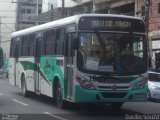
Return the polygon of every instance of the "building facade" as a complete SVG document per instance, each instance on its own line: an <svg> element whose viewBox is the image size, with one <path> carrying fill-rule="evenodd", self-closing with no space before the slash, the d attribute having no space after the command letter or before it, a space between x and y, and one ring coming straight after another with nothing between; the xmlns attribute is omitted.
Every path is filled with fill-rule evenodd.
<svg viewBox="0 0 160 120"><path fill-rule="evenodd" d="M20 30L26 28L50 21L59 19L63 17L69 16L77 14L88 13L100 13L109 14L107 13L116 14L122 14L140 17L146 22L146 26L148 26L149 38L149 43L150 50L152 50L156 53L160 51L160 4L160 0L64 0L64 12L64 16L62 16L62 2L63 0L18 0L17 5L17 19L16 30ZM147 6L147 1L149 1L149 6ZM153 56L153 52L152 51L151 56ZM147 11L148 9L148 15L147 13L146 15ZM44 14L39 14L42 12ZM47 6L48 7L43 7L43 6ZM147 24L147 19L148 19L148 23ZM148 17L146 16L149 15Z"/></svg>
<svg viewBox="0 0 160 120"><path fill-rule="evenodd" d="M42 13L42 0L17 0L19 1L15 3L17 3L17 20L16 31L31 27L36 25L41 24L41 21L33 21L29 19L34 16Z"/></svg>
<svg viewBox="0 0 160 120"><path fill-rule="evenodd" d="M94 0L93 9L94 7L94 12L97 13L106 13L119 14L132 15L132 17L135 13L135 0Z"/></svg>
<svg viewBox="0 0 160 120"><path fill-rule="evenodd" d="M15 31L16 17L16 4L11 2L14 0L8 0L6 1L0 1L0 46L2 47L4 54L4 58L8 58L9 56L10 49L10 45L11 33Z"/></svg>
<svg viewBox="0 0 160 120"><path fill-rule="evenodd" d="M55 9L63 7L62 6L62 2L65 2L63 3L65 8L71 7L76 5L76 3L72 0L43 0L42 9L42 13Z"/></svg>
<svg viewBox="0 0 160 120"><path fill-rule="evenodd" d="M140 17L143 19L146 24L146 27L148 39L149 46L148 44L149 50L149 56L151 57L151 61L153 69L160 72L160 21L160 0L94 0L93 8L95 13L104 13L121 14L130 15Z"/></svg>

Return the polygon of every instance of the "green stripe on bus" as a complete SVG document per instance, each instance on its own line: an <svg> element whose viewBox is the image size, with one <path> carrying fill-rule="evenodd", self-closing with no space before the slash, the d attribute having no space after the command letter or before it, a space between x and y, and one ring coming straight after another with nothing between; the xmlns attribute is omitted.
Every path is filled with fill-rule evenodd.
<svg viewBox="0 0 160 120"><path fill-rule="evenodd" d="M22 65L25 71L28 70L38 71L37 70L36 68L35 70L35 64L31 62L27 61L20 61L20 62ZM44 74L40 68L38 66L38 69L40 73L40 74L47 83L51 86L51 83L49 82Z"/></svg>

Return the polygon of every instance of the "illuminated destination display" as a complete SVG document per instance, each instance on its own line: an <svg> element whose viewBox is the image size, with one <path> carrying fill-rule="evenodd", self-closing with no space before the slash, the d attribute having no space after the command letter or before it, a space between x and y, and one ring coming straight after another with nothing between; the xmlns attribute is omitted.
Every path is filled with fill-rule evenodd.
<svg viewBox="0 0 160 120"><path fill-rule="evenodd" d="M115 28L131 28L131 22L123 21L111 21L105 20L107 21L99 20L92 20L91 22L91 26L94 27L98 27L102 28L100 27L104 28L102 27Z"/></svg>
<svg viewBox="0 0 160 120"><path fill-rule="evenodd" d="M84 17L86 18L81 18L79 22L79 29L82 30L97 30L114 31L122 31L139 32L145 32L145 27L144 23L140 20L134 19L125 18L109 17Z"/></svg>

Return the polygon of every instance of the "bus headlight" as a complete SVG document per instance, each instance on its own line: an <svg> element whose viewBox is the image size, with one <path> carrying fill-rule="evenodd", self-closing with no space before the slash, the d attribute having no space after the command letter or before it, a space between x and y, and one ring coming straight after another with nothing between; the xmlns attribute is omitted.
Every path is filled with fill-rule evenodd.
<svg viewBox="0 0 160 120"><path fill-rule="evenodd" d="M76 77L76 79L82 88L89 89L95 89L95 88L92 83L85 79L81 77Z"/></svg>
<svg viewBox="0 0 160 120"><path fill-rule="evenodd" d="M148 79L148 78L141 77L137 80L139 81L133 86L132 85L132 89L140 89L144 88L147 83Z"/></svg>

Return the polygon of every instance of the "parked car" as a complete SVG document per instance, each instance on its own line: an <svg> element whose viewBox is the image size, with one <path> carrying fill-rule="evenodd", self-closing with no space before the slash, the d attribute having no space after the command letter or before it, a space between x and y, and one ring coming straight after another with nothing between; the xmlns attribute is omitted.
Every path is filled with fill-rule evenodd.
<svg viewBox="0 0 160 120"><path fill-rule="evenodd" d="M160 73L151 71L149 71L148 74L149 79L148 84L149 92L149 96L148 94L149 100L153 101L151 100L160 100Z"/></svg>

